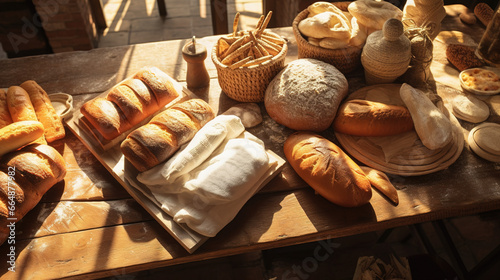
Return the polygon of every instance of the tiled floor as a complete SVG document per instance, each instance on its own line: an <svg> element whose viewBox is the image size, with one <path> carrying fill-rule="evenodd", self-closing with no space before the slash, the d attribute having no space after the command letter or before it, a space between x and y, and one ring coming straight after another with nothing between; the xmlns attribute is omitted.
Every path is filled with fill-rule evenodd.
<svg viewBox="0 0 500 280"><path fill-rule="evenodd" d="M177 1L167 0L166 3L168 15L164 18L159 16L158 8L156 4L156 0L142 0L138 1L124 0L103 0L103 7L108 28L102 31L99 42L99 47L106 47L151 42L174 39L180 39L191 38L192 36L201 37L213 35L211 13L209 0L191 0ZM240 20L239 29L246 29L254 27L258 19L262 13L262 2L259 0L227 0L228 17L232 28L232 20L236 12L240 12Z"/></svg>

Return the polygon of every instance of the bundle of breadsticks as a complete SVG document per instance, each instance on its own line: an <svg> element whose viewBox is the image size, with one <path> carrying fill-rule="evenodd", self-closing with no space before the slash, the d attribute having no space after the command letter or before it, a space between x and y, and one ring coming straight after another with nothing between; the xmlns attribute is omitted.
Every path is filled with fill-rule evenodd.
<svg viewBox="0 0 500 280"><path fill-rule="evenodd" d="M262 14L259 20L255 30L251 31L242 30L238 31L239 12L236 14L233 23L233 33L227 35L220 38L217 43L217 57L221 63L233 69L244 67L252 68L272 59L272 58L280 53L286 41L278 35L266 30L266 28L273 13L270 11L265 18Z"/></svg>

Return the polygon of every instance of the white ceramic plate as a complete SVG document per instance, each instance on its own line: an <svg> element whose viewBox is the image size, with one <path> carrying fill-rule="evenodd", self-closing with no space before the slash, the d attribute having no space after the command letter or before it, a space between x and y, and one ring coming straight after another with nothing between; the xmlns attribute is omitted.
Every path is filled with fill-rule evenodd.
<svg viewBox="0 0 500 280"><path fill-rule="evenodd" d="M460 71L459 77L460 83L463 89L471 93L479 95L492 95L499 94L500 92L500 80L498 79L500 75L500 70L496 68L488 67L484 67L482 68L473 68L467 69L461 72ZM463 79L463 74L466 74L474 72L480 70L478 71L491 72L495 78L495 79L486 78L484 79L493 83L498 83L498 87L494 90L480 90L466 85Z"/></svg>

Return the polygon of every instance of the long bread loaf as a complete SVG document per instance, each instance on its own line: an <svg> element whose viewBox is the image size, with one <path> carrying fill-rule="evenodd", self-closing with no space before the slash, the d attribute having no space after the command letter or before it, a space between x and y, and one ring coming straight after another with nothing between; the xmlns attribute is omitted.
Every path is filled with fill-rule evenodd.
<svg viewBox="0 0 500 280"><path fill-rule="evenodd" d="M100 134L107 140L112 140L153 114L159 109L177 98L179 94L174 87L173 83L166 73L155 67L144 67L135 74L132 79L129 79L115 86L108 92L105 98L95 98L85 103L80 110L85 117Z"/></svg>
<svg viewBox="0 0 500 280"><path fill-rule="evenodd" d="M216 116L210 106L204 101L200 99L192 99L176 105L155 116L149 123L131 132L121 144L121 150L124 155L138 170L142 172L155 166L168 158L180 148L184 144L191 140L198 130Z"/></svg>
<svg viewBox="0 0 500 280"><path fill-rule="evenodd" d="M0 161L0 245L8 238L10 229L7 225L14 221L16 222L23 218L27 213L36 206L44 194L55 184L63 179L66 173L66 166L63 158L59 152L50 146L46 145L33 144L25 147L20 150L4 155Z"/></svg>

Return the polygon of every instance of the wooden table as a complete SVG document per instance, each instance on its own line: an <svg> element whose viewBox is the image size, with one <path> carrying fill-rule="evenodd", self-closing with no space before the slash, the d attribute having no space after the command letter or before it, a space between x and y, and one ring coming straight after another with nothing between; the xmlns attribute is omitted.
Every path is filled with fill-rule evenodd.
<svg viewBox="0 0 500 280"><path fill-rule="evenodd" d="M429 175L412 177L391 176L392 183L399 189L400 203L395 207L375 191L370 204L357 208L341 208L318 196L286 165L283 171L247 203L235 219L215 237L210 239L193 254L187 253L112 177L77 137L68 131L67 137L53 145L64 155L68 168L66 179L52 188L43 198L42 202L16 225L16 273L8 272L6 262L0 263L1 279L49 279L65 277L85 278L101 277L266 249L351 235L395 227L500 209L500 165L480 159L466 147L457 161L447 169ZM87 100L108 89L143 66L154 65L165 71L180 82L184 81L186 66L180 55L184 40L178 40L119 47L97 49L87 52L77 52L12 59L0 61L0 88L16 85L33 78L49 93L64 92L73 94L77 109ZM282 143L292 131L276 124L264 112L264 123L250 131L265 141L267 146L283 157ZM222 94L216 78L217 73L209 58L206 63L211 77L210 89L194 92L211 104L220 113L236 103ZM459 30L471 35L477 42L485 28L479 25L464 26L457 17L462 6L447 7L448 15L443 22L442 30ZM291 27L274 30L289 40L288 62L297 58L297 49ZM435 41L434 62L450 67L444 55L445 45ZM364 86L361 71L349 77L351 91ZM212 45L217 37L199 39L208 46ZM7 256L8 244L0 246L0 255ZM463 123L465 133L472 128L471 124ZM491 116L489 121L500 122L497 116ZM324 133L333 140L333 133Z"/></svg>

